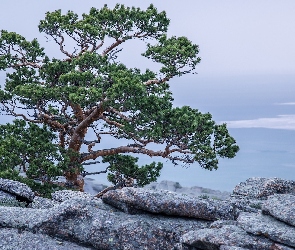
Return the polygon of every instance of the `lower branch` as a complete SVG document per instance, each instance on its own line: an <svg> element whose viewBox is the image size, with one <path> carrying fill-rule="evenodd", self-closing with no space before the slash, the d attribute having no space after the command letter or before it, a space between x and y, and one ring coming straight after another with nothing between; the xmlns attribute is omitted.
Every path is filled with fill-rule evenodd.
<svg viewBox="0 0 295 250"><path fill-rule="evenodd" d="M103 173L107 173L107 172L109 168L109 166L106 170L95 172L91 172L83 171L81 174L82 177L84 177L88 175L94 175Z"/></svg>

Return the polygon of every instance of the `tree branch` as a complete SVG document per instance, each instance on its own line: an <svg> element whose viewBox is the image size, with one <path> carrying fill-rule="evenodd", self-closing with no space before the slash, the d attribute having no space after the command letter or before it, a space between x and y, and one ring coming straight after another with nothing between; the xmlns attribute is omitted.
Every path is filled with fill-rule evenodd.
<svg viewBox="0 0 295 250"><path fill-rule="evenodd" d="M88 128L93 122L99 118L103 111L102 105L98 105L95 110L94 109L87 118L83 119L75 129L73 134L71 138L71 140L69 144L69 148L73 149L76 151L81 148L82 139L84 139L85 134Z"/></svg>
<svg viewBox="0 0 295 250"><path fill-rule="evenodd" d="M126 41L124 40L118 40L120 39L116 40L117 41L103 51L102 54L102 56L105 56L116 47L120 45L122 43Z"/></svg>
<svg viewBox="0 0 295 250"><path fill-rule="evenodd" d="M112 121L103 115L101 115L100 118L110 125L117 126L115 127L121 128L125 126L117 122L113 121Z"/></svg>
<svg viewBox="0 0 295 250"><path fill-rule="evenodd" d="M82 165L94 165L92 164L102 163L99 161L94 161L92 162L82 163ZM105 172L94 172L97 173L107 173ZM84 170L84 172L85 172L85 171Z"/></svg>
<svg viewBox="0 0 295 250"><path fill-rule="evenodd" d="M166 77L159 80L155 79L156 80L149 80L145 82L144 81L144 85L148 86L150 85L157 84L161 84L161 83L169 81L172 77L173 76L166 76Z"/></svg>

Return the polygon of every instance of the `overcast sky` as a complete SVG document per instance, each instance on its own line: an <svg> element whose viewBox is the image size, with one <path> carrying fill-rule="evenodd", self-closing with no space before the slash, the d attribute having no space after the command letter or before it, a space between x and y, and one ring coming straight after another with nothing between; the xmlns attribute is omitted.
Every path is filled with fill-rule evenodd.
<svg viewBox="0 0 295 250"><path fill-rule="evenodd" d="M295 74L295 1L291 0L224 0L187 0L135 1L131 0L119 1L95 1L85 0L81 1L73 0L68 1L52 0L48 1L32 0L2 0L0 4L0 28L18 32L29 38L39 37L37 27L39 20L43 18L46 11L53 11L60 8L64 11L72 10L80 14L88 11L93 6L99 8L106 2L112 8L116 3L145 8L152 2L160 11L165 10L171 21L169 35L186 36L195 43L200 45L200 54L202 61L198 69L199 74L224 74L228 75L235 74L263 74L267 73L278 74Z"/></svg>
<svg viewBox="0 0 295 250"><path fill-rule="evenodd" d="M182 77L181 84L172 85L176 98L176 103L180 105L188 104L197 107L202 107L202 95L192 94L203 92L208 98L203 101L211 105L216 102L239 101L249 102L248 96L252 96L254 101L276 95L287 96L282 102L287 102L294 108L295 73L295 0L289 0L189 0L133 1L135 0L113 1L85 0L81 1L73 0L52 0L48 1L32 0L2 0L0 4L0 28L20 33L30 40L35 37L39 38L48 53L53 53L58 49L53 42L45 42L44 34L39 34L38 29L39 20L44 18L46 11L53 11L60 8L65 14L67 10L72 10L78 14L87 13L91 7L101 8L106 2L111 9L118 3L145 9L151 2L161 11L165 10L171 20L168 35L186 36L192 41L200 46L200 56L202 60L197 69L198 75ZM282 116L268 117L266 113L255 117L241 117L238 121L228 122L229 127L263 127L295 129L294 116ZM132 45L124 44L125 49L122 53L128 66L154 67L147 61L138 61L136 56L143 52L144 45ZM266 85L257 85L253 79L259 76ZM284 86L281 81L282 75L290 83ZM232 117L220 117L220 120L236 120ZM0 83L3 87L4 73L0 74ZM206 105L205 111L214 112ZM191 89L192 83L198 83ZM224 99L220 99L220 95L225 95ZM195 99L199 99L199 103L194 103ZM274 102L281 101L274 98ZM286 120L290 122L286 127ZM276 76L277 82L273 82ZM284 112L278 115L286 115ZM218 110L217 119L220 113ZM247 83L252 81L252 85Z"/></svg>

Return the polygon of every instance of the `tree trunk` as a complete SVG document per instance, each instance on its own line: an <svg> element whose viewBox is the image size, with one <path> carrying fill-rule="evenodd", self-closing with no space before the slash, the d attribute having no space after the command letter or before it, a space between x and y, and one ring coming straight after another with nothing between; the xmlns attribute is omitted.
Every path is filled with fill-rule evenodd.
<svg viewBox="0 0 295 250"><path fill-rule="evenodd" d="M77 164L78 163L82 163L79 161L81 161L77 155L71 157L71 163L69 167L69 171L65 171L64 175L66 179L66 185L70 187L78 190L82 192L84 191L84 179ZM80 131L72 136L69 146L69 149L78 154L79 155L81 148L83 139L84 139L87 132L87 128L85 128Z"/></svg>
<svg viewBox="0 0 295 250"><path fill-rule="evenodd" d="M70 187L78 190L82 192L84 192L84 179L82 175L76 171L78 169L73 169L75 170L74 174L73 172L65 172L64 176L66 177L66 185Z"/></svg>

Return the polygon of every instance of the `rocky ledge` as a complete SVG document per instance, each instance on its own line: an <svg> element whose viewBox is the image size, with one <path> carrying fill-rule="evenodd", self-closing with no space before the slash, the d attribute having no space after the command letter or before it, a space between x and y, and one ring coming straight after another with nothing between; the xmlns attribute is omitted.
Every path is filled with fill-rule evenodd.
<svg viewBox="0 0 295 250"><path fill-rule="evenodd" d="M201 249L215 250L262 249L282 250L295 249L295 182L274 178L251 178L236 186L232 194L225 199L211 198L207 196L195 196L164 190L133 188L126 188L109 191L100 200L89 194L71 191L58 191L52 194L52 199L47 199L36 196L26 185L10 180L0 179L0 244L0 249L137 249L172 249L176 250Z"/></svg>

